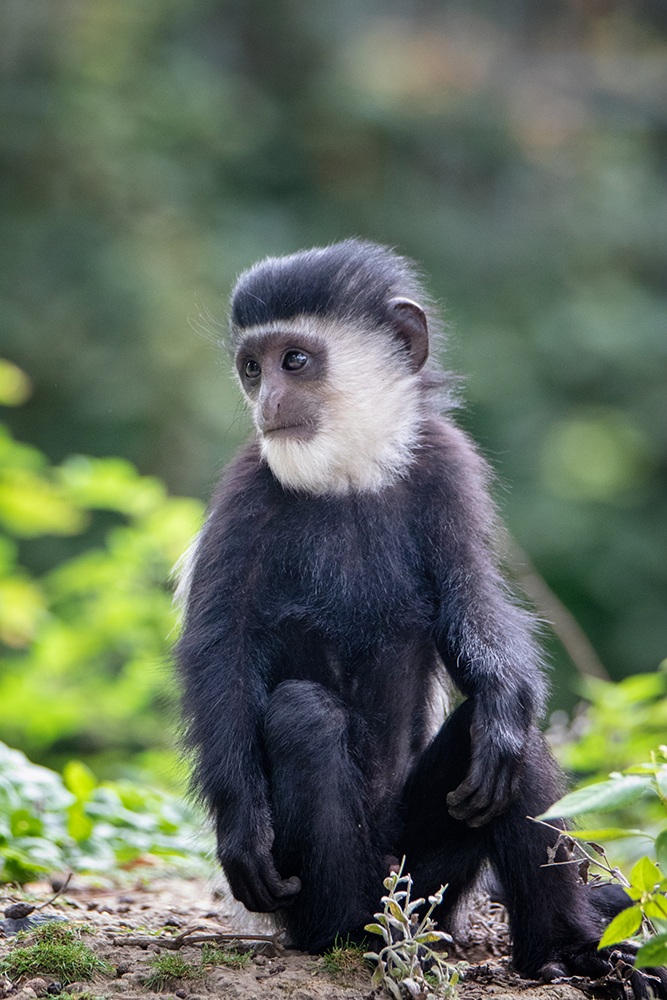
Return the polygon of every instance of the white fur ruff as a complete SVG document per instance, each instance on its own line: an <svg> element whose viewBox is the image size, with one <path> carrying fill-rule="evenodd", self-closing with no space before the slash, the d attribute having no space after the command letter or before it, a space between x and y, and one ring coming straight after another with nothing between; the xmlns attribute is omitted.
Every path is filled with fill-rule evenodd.
<svg viewBox="0 0 667 1000"><path fill-rule="evenodd" d="M320 429L311 440L260 438L262 454L274 474L285 487L315 494L343 494L353 491L377 491L405 476L414 460L419 431L423 418L423 402L415 374L410 371L404 351L389 329L366 330L357 323L342 323L310 316L302 316L290 320L270 323L243 331L247 335L294 330L296 347L299 333L323 340L328 349L328 372L325 389L322 393Z"/></svg>

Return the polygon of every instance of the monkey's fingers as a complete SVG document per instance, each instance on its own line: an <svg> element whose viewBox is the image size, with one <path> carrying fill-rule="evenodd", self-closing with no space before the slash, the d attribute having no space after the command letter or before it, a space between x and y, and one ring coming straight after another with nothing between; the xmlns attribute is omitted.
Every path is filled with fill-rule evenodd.
<svg viewBox="0 0 667 1000"><path fill-rule="evenodd" d="M243 903L251 912L271 912L289 905L300 891L301 883L296 875L284 880L280 877L270 854L224 861L223 865L234 897Z"/></svg>
<svg viewBox="0 0 667 1000"><path fill-rule="evenodd" d="M483 770L478 766L473 766L465 780L452 792L447 795L447 802L450 814L456 819L465 822L472 827L482 826L507 809L515 794L516 761L505 760Z"/></svg>

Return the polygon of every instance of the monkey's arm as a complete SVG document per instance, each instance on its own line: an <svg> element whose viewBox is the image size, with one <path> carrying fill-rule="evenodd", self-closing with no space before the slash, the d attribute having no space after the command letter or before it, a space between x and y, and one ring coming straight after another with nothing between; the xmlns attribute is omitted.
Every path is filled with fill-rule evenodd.
<svg viewBox="0 0 667 1000"><path fill-rule="evenodd" d="M224 628L216 621L216 640L209 645L203 640L200 616L197 625L191 619L184 632L179 649L179 658L184 684L184 699L188 721L188 739L196 758L195 781L214 818L218 847L218 856L227 876L234 896L253 912L270 912L288 904L300 889L298 878L281 879L270 852L274 837L271 821L266 774L262 765L260 731L267 698L261 642L253 642L252 629L244 633L239 623L227 622Z"/></svg>
<svg viewBox="0 0 667 1000"><path fill-rule="evenodd" d="M472 826L480 826L507 809L514 797L520 780L528 732L541 708L544 684L539 668L539 658L522 612L501 595L489 588L488 580L475 581L474 575L457 583L457 597L449 600L437 638L438 650L457 686L473 703L469 770L465 779L448 797L449 812L457 819L465 821Z"/></svg>
<svg viewBox="0 0 667 1000"><path fill-rule="evenodd" d="M196 786L215 818L219 857L234 895L252 911L269 912L288 904L300 889L298 878L281 879L271 853L273 835L261 735L276 642L270 623L256 615L257 567L241 516L228 526L215 509L202 535L192 577L185 624L177 652L182 681L187 740L193 752Z"/></svg>
<svg viewBox="0 0 667 1000"><path fill-rule="evenodd" d="M439 654L460 691L474 702L471 730L471 762L465 781L447 797L451 815L476 827L508 808L520 778L527 733L542 709L545 692L539 647L533 638L533 620L513 600L500 573L492 546L497 520L487 492L487 467L461 430L449 424L439 427L439 481L432 493L437 505L431 507L428 557L436 593L435 639Z"/></svg>

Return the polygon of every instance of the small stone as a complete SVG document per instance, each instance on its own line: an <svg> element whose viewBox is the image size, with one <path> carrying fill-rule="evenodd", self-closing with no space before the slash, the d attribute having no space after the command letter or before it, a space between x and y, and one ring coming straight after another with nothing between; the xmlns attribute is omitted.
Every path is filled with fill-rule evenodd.
<svg viewBox="0 0 667 1000"><path fill-rule="evenodd" d="M268 958L275 958L279 953L279 947L275 943L268 941L263 942L259 942L251 945L251 950L254 956L260 956ZM241 946L237 950L242 951Z"/></svg>
<svg viewBox="0 0 667 1000"><path fill-rule="evenodd" d="M76 982L68 984L67 988L67 992L71 994L82 993L89 989L89 986L81 982Z"/></svg>
<svg viewBox="0 0 667 1000"><path fill-rule="evenodd" d="M188 996L187 992L184 988L180 988L175 991L175 996L181 998L181 1000L182 1000Z"/></svg>
<svg viewBox="0 0 667 1000"><path fill-rule="evenodd" d="M142 986L145 977L145 973L132 972L125 974L122 978L122 982L131 984L137 986Z"/></svg>
<svg viewBox="0 0 667 1000"><path fill-rule="evenodd" d="M35 905L23 902L19 902L8 906L4 911L4 917L11 919L21 919L26 917L35 910Z"/></svg>
<svg viewBox="0 0 667 1000"><path fill-rule="evenodd" d="M125 962L119 962L116 968L116 977L119 978L129 973L131 968L129 963Z"/></svg>
<svg viewBox="0 0 667 1000"><path fill-rule="evenodd" d="M45 980L39 977L36 977L26 982L24 988L28 988L32 989L37 997L44 997L47 993L47 984Z"/></svg>
<svg viewBox="0 0 667 1000"><path fill-rule="evenodd" d="M62 984L58 981L52 981L47 988L47 994L54 995L60 995L63 990Z"/></svg>

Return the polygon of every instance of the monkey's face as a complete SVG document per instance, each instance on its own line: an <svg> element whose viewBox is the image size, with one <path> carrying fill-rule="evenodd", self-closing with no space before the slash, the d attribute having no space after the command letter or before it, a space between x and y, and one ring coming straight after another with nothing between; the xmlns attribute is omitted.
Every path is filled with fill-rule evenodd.
<svg viewBox="0 0 667 1000"><path fill-rule="evenodd" d="M237 375L252 410L264 457L283 486L319 494L339 494L354 490L377 490L403 476L412 461L423 413L419 374L428 350L416 336L411 338L407 322L412 316L401 302L401 325L371 328L360 323L305 315L266 323L242 331L236 358Z"/></svg>
<svg viewBox="0 0 667 1000"><path fill-rule="evenodd" d="M302 331L298 333L277 330L260 332L246 337L236 357L237 371L242 387L250 402L256 427L263 439L308 441L313 438L321 427L323 399L327 375L327 351L323 342Z"/></svg>

